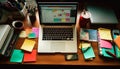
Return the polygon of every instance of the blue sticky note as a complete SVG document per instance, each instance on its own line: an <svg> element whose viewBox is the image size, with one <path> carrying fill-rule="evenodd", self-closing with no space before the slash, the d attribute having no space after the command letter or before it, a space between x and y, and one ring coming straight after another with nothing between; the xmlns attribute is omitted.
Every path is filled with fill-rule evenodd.
<svg viewBox="0 0 120 69"><path fill-rule="evenodd" d="M23 59L24 53L23 51L18 49L14 49L10 59L10 62L14 62L21 63Z"/></svg>
<svg viewBox="0 0 120 69"><path fill-rule="evenodd" d="M92 46L90 46L89 50L88 48L87 51L83 52L84 58L87 59L94 58L95 56ZM87 48L82 48L82 51L86 50L86 49Z"/></svg>

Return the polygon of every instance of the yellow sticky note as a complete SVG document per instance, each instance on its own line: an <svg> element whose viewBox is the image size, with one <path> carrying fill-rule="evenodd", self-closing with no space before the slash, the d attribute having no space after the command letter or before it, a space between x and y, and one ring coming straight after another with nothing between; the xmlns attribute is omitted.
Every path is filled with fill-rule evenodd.
<svg viewBox="0 0 120 69"><path fill-rule="evenodd" d="M20 38L24 38L27 37L27 36L25 31L21 31L19 36Z"/></svg>
<svg viewBox="0 0 120 69"><path fill-rule="evenodd" d="M99 28L98 31L101 39L110 40L112 40L111 30L109 29L103 28Z"/></svg>
<svg viewBox="0 0 120 69"><path fill-rule="evenodd" d="M34 48L35 42L34 40L25 39L25 40L22 46L21 45L21 49L27 51L32 52L33 48Z"/></svg>
<svg viewBox="0 0 120 69"><path fill-rule="evenodd" d="M91 43L87 42L82 42L81 44L82 48L87 48L91 46Z"/></svg>

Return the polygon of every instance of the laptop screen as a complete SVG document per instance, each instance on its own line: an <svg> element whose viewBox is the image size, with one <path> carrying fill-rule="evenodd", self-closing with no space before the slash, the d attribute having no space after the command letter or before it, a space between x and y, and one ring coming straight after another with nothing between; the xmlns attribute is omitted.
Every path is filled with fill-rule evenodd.
<svg viewBox="0 0 120 69"><path fill-rule="evenodd" d="M44 2L40 3L42 2L38 2L38 7L40 22L42 24L52 24L50 23L55 24L62 24L60 23L65 24L75 24L76 23L77 11L77 3L76 2L74 3L75 2L71 3L67 2L68 3L64 2L63 3L59 2L55 2L55 3L48 2L42 3Z"/></svg>

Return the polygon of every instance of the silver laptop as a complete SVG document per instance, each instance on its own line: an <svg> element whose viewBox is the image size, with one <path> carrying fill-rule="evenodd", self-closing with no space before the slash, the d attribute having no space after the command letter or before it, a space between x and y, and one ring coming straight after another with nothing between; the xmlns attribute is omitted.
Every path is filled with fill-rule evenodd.
<svg viewBox="0 0 120 69"><path fill-rule="evenodd" d="M70 3L72 2L63 2L65 3L61 2L38 2L37 5L38 5L38 9L40 22L39 31L40 29L39 33L38 48L38 53L77 53L77 34L75 25L76 25L77 9L78 3L74 2Z"/></svg>

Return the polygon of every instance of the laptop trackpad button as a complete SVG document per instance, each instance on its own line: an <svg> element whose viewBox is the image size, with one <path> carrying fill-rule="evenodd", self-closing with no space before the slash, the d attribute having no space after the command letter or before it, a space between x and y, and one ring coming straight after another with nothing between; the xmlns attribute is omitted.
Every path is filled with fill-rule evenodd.
<svg viewBox="0 0 120 69"><path fill-rule="evenodd" d="M51 42L51 50L55 52L61 52L65 50L65 43L63 42Z"/></svg>

